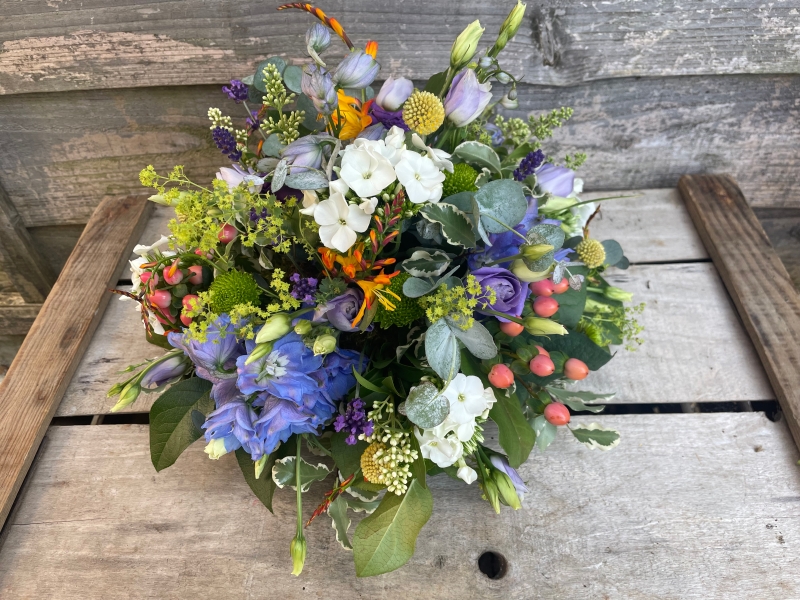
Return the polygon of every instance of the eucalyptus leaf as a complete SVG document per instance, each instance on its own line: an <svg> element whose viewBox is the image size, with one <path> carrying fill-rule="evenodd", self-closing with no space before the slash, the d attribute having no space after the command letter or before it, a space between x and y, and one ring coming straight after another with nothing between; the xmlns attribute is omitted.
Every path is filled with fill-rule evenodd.
<svg viewBox="0 0 800 600"><path fill-rule="evenodd" d="M296 456L289 456L276 461L272 469L272 477L276 484L281 489L287 486L296 490ZM301 458L300 470L301 472L301 491L306 492L314 481L320 481L326 478L331 472L329 468L323 463L318 463L315 467Z"/></svg>
<svg viewBox="0 0 800 600"><path fill-rule="evenodd" d="M419 385L412 388L405 402L406 414L411 422L423 429L431 429L442 423L449 414L449 402L432 382L423 382Z"/></svg>
<svg viewBox="0 0 800 600"><path fill-rule="evenodd" d="M298 94L302 93L301 83L302 77L302 70L299 66L291 65L286 67L282 74L285 86L292 92Z"/></svg>
<svg viewBox="0 0 800 600"><path fill-rule="evenodd" d="M298 190L313 190L323 188L327 188L329 183L326 175L318 171L313 171L309 170L296 173L291 173L286 176L284 184L288 187Z"/></svg>
<svg viewBox="0 0 800 600"><path fill-rule="evenodd" d="M529 244L533 245L546 244L554 248L537 259L531 259L523 258L523 262L531 271L538 272L548 269L554 260L555 252L562 247L565 239L565 235L562 229L557 226L545 223L540 223L532 227L528 232L526 236ZM554 273L554 281L557 283L556 279L560 280L562 274L558 273ZM559 263L555 269L564 268Z"/></svg>
<svg viewBox="0 0 800 600"><path fill-rule="evenodd" d="M306 128L312 131L319 131L325 127L325 119L318 119L319 114L316 109L313 103L308 97L303 94L299 94L297 98L296 105L297 110L301 110L305 113L302 124Z"/></svg>
<svg viewBox="0 0 800 600"><path fill-rule="evenodd" d="M444 203L432 203L424 206L420 213L428 221L439 223L442 228L442 233L450 244L463 246L469 248L475 247L475 232L473 228L471 220L467 214L457 208L453 205Z"/></svg>
<svg viewBox="0 0 800 600"><path fill-rule="evenodd" d="M540 415L535 418L533 422L533 428L536 434L536 447L543 451L550 445L555 438L557 430L556 426L548 422L543 415Z"/></svg>
<svg viewBox="0 0 800 600"><path fill-rule="evenodd" d="M286 159L281 159L273 172L273 177L271 183L271 191L274 193L280 190L284 185L288 170L288 163Z"/></svg>
<svg viewBox="0 0 800 600"><path fill-rule="evenodd" d="M526 214L528 205L523 188L517 181L502 179L488 182L475 193L475 200L480 208L481 222L488 233L503 233L519 224Z"/></svg>
<svg viewBox="0 0 800 600"><path fill-rule="evenodd" d="M452 332L465 346L475 357L486 360L490 359L497 355L497 348L492 335L481 322L475 321L471 327L466 330L462 329L448 317L446 321Z"/></svg>
<svg viewBox="0 0 800 600"><path fill-rule="evenodd" d="M425 340L425 352L429 365L442 379L448 382L458 373L460 366L460 353L457 339L448 325L445 319L438 319L427 329Z"/></svg>
<svg viewBox="0 0 800 600"><path fill-rule="evenodd" d="M269 157L280 158L281 152L285 146L282 144L278 135L274 133L267 137L262 147L262 153ZM268 172L267 168L262 171Z"/></svg>
<svg viewBox="0 0 800 600"><path fill-rule="evenodd" d="M404 282L403 287L403 294L409 298L418 298L432 291L435 286L434 282L421 279L415 277L411 277Z"/></svg>
<svg viewBox="0 0 800 600"><path fill-rule="evenodd" d="M242 78L241 81L244 84L248 86L252 86L254 81L254 75L252 74Z"/></svg>
<svg viewBox="0 0 800 600"><path fill-rule="evenodd" d="M256 168L260 173L267 173L272 172L276 168L279 161L279 158L269 156L259 160L257 163Z"/></svg>
<svg viewBox="0 0 800 600"><path fill-rule="evenodd" d="M486 167L492 170L497 174L501 174L501 162L497 153L491 147L476 141L466 141L457 146L452 155L460 158L466 162L482 167Z"/></svg>
<svg viewBox="0 0 800 600"><path fill-rule="evenodd" d="M570 430L577 440L586 446L591 449L609 450L617 446L620 441L620 435L616 430L603 428L599 423L592 423L587 425L581 425Z"/></svg>
<svg viewBox="0 0 800 600"><path fill-rule="evenodd" d="M605 264L611 266L617 265L624 257L623 250L619 243L614 240L606 240L602 242L605 252Z"/></svg>
<svg viewBox="0 0 800 600"><path fill-rule="evenodd" d="M336 535L336 539L344 549L351 550L353 547L348 537L348 531L351 524L351 520L347 513L348 504L340 494L330 503L327 512L332 521L332 525Z"/></svg>

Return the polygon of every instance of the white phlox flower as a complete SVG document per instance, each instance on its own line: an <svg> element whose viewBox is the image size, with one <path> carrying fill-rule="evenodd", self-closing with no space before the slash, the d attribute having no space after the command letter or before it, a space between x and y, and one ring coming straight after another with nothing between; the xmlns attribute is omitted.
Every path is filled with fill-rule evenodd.
<svg viewBox="0 0 800 600"><path fill-rule="evenodd" d="M420 431L419 428L415 428L414 432L420 446L420 450L423 457L430 460L441 468L449 467L456 463L463 455L463 446L461 442L453 436L448 436L449 431L440 426Z"/></svg>
<svg viewBox="0 0 800 600"><path fill-rule="evenodd" d="M412 203L418 204L426 202L438 202L442 195L442 183L445 178L444 174L439 170L431 159L409 150L404 150L401 154L401 158L395 168L398 179L405 188L407 196Z"/></svg>
<svg viewBox="0 0 800 600"><path fill-rule="evenodd" d="M454 167L452 162L450 159L452 155L445 151L427 146L419 135L413 132L412 137L412 142L414 146L425 152L428 158L430 158L437 168L452 173L454 172Z"/></svg>
<svg viewBox="0 0 800 600"><path fill-rule="evenodd" d="M474 423L475 418L481 416L494 404L495 398L491 388L484 388L480 378L459 373L442 392L450 404L449 420L456 424L463 424Z"/></svg>
<svg viewBox="0 0 800 600"><path fill-rule="evenodd" d="M303 208L299 210L300 213L309 216L313 216L319 203L317 192L313 190L303 190Z"/></svg>
<svg viewBox="0 0 800 600"><path fill-rule="evenodd" d="M395 181L396 177L395 172L390 161L386 158L376 149L375 143L365 139L365 143L350 148L344 153L339 174L341 179L361 198L367 198L377 195L386 187Z"/></svg>
<svg viewBox="0 0 800 600"><path fill-rule="evenodd" d="M344 253L357 241L357 233L366 231L370 222L370 216L356 205L349 204L341 193L333 193L330 198L319 203L314 212L314 220L320 225L319 234L321 241L326 247L334 249Z"/></svg>

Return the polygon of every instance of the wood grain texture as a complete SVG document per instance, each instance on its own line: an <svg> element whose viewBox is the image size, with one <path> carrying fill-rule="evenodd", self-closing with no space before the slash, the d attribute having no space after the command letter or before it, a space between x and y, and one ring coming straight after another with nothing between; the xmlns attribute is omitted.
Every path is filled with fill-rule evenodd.
<svg viewBox="0 0 800 600"><path fill-rule="evenodd" d="M103 0L86 0L77 4L38 0L24 2L2 0L0 10L5 17L0 26L0 93L13 94L47 91L218 83L246 74L263 58L276 53L293 60L304 58L304 34L312 19L295 11L275 12L278 2L180 0L131 3ZM566 85L605 78L698 75L737 73L796 73L800 70L798 1L790 0L761 4L748 0L721 0L692 4L653 0L621 0L611 3L589 3L578 0L546 0L530 5L519 33L503 54L504 66L531 84ZM506 0L461 0L456 3L413 0L381 5L366 0L330 0L323 8L341 21L352 39L362 44L367 38L379 41L383 75L425 78L447 66L452 41L467 24L478 17L486 28L484 45L490 45L513 2ZM330 54L335 64L345 47L336 44Z"/></svg>
<svg viewBox="0 0 800 600"><path fill-rule="evenodd" d="M130 198L125 200L108 199L102 202L90 221L25 340L0 387L0 446L6 449L0 457L0 525L4 522L13 501L48 425L96 328L109 297L107 288L117 281L122 267L120 259L126 256L145 224L149 207L146 199Z"/></svg>
<svg viewBox="0 0 800 600"><path fill-rule="evenodd" d="M759 222L736 183L730 176L687 176L680 179L679 188L685 200L690 214L732 298L746 329L752 340L782 408L796 442L800 445L800 316L800 296Z"/></svg>
<svg viewBox="0 0 800 600"><path fill-rule="evenodd" d="M15 336L27 334L34 322L38 313L42 307L42 304L30 303L26 303L20 294L4 294L0 295L0 335L9 336Z"/></svg>
<svg viewBox="0 0 800 600"><path fill-rule="evenodd" d="M763 207L754 209L755 214L768 236L771 243L787 270L796 288L800 289L800 209L792 208L778 208Z"/></svg>
<svg viewBox="0 0 800 600"><path fill-rule="evenodd" d="M800 135L800 120L796 99L800 94L800 77L729 76L603 81L568 88L520 86L520 108L511 115L538 114L562 105L575 107L574 119L544 146L555 157L578 150L589 153L589 160L579 172L589 191L675 187L680 174L729 170L738 174L745 186L744 190L754 204L800 204L793 192ZM0 97L0 145L14 150L0 155L0 178L27 227L86 223L100 196L142 194L137 173L149 163L163 172L177 164L185 165L187 173L201 183L210 180L219 167L228 164L211 141L206 113L209 106L218 106L234 116L244 117L244 109L228 101L214 85L165 88L87 91L64 94L30 94L21 102L16 97Z"/></svg>
<svg viewBox="0 0 800 600"><path fill-rule="evenodd" d="M435 512L418 539L415 557L400 571L376 578L356 579L350 554L339 547L325 515L307 529L308 558L301 578L290 577L289 543L294 527L294 494L276 493L274 517L253 497L231 455L211 462L196 443L169 469L156 475L150 462L146 425L51 427L45 449L0 550L0 594L5 600L56 597L60 600L227 598L330 598L332 588L341 597L395 599L400 588L407 597L522 600L623 598L627 600L783 600L800 596L795 568L800 528L796 507L800 478L795 462L800 458L783 423L771 423L760 413L719 414L631 415L588 418L622 431L622 443L611 452L587 450L562 429L553 445L543 454L536 453L520 470L531 489L523 509L494 515L474 485L470 488L443 475L430 480ZM508 575L491 581L477 570L477 557L487 549L500 553L508 560ZM308 516L327 486L318 483L305 498L304 509Z"/></svg>
<svg viewBox="0 0 800 600"><path fill-rule="evenodd" d="M4 188L0 184L0 267L10 279L13 286L26 302L41 304L51 289L56 277L50 265L43 257L26 228L20 215L8 196ZM0 328L0 332L11 334L19 332L5 331Z"/></svg>

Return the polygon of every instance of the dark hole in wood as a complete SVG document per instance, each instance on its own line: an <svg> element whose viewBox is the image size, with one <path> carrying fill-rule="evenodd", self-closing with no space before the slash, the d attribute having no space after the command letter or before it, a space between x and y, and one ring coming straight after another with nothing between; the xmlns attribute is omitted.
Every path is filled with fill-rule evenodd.
<svg viewBox="0 0 800 600"><path fill-rule="evenodd" d="M491 579L501 579L506 575L507 569L507 561L501 554L491 551L484 552L479 558L478 561L479 570Z"/></svg>

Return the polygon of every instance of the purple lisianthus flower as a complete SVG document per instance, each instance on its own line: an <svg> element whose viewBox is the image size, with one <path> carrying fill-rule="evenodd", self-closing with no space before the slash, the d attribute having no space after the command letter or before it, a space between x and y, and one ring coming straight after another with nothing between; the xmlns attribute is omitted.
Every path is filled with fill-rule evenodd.
<svg viewBox="0 0 800 600"><path fill-rule="evenodd" d="M329 115L333 112L338 104L338 96L330 73L325 69L315 64L311 64L304 68L301 80L301 87L302 91L313 103L318 113Z"/></svg>
<svg viewBox="0 0 800 600"><path fill-rule="evenodd" d="M306 278L302 278L299 273L295 273L289 278L293 285L290 294L296 299L305 304L313 304L315 300L314 296L317 290L318 280L312 277Z"/></svg>
<svg viewBox="0 0 800 600"><path fill-rule="evenodd" d="M491 89L491 84L488 82L480 84L474 70L466 69L454 77L451 87L446 96L444 102L445 116L458 127L462 127L472 122L482 113L492 98Z"/></svg>
<svg viewBox="0 0 800 600"><path fill-rule="evenodd" d="M402 116L402 110L394 111L390 111L386 110L373 101L370 108L370 112L371 116L389 130L393 126L397 126L408 132L409 128L405 123Z"/></svg>
<svg viewBox="0 0 800 600"><path fill-rule="evenodd" d="M191 363L187 360L185 355L176 355L166 360L156 364L147 370L141 381L141 387L147 389L156 388L174 382L184 374Z"/></svg>
<svg viewBox="0 0 800 600"><path fill-rule="evenodd" d="M347 431L348 435L345 439L346 445L355 445L360 434L367 436L372 435L374 428L374 423L367 419L365 405L361 398L355 398L347 403L346 412L337 416L334 422L334 429L338 432L343 430Z"/></svg>
<svg viewBox="0 0 800 600"><path fill-rule="evenodd" d="M483 267L471 273L483 287L493 290L496 296L495 302L490 304L487 300L481 300L476 311L481 312L484 308L514 316L520 316L529 292L528 286L524 284L510 271L504 268L496 267ZM498 320L508 323L508 319L497 316Z"/></svg>
<svg viewBox="0 0 800 600"><path fill-rule="evenodd" d="M206 329L206 340L202 342L192 338L186 333L172 332L168 334L168 341L174 347L182 350L193 362L198 376L213 383L217 383L235 376L237 359L243 355L245 350L244 345L237 340L230 317L226 314L222 314Z"/></svg>
<svg viewBox="0 0 800 600"><path fill-rule="evenodd" d="M246 171L237 164L233 164L231 168L221 167L215 177L220 180L225 181L231 191L237 188L240 184L245 183L251 193L256 193L261 190L264 184L264 178L260 177L251 167Z"/></svg>
<svg viewBox="0 0 800 600"><path fill-rule="evenodd" d="M287 441L291 435L296 434L310 433L314 434L325 421L313 411L302 405L298 405L292 401L267 394L263 394L253 403L262 406L261 413L255 423L255 433L265 453L273 453L280 443ZM324 400L319 404L325 404Z"/></svg>
<svg viewBox="0 0 800 600"><path fill-rule="evenodd" d="M306 346L298 334L291 332L275 342L270 353L247 365L247 355L240 356L236 361L238 375L237 384L242 393L249 395L264 391L279 398L290 400L301 406L304 394L313 394L319 392L319 383L308 374L321 368L323 357L314 355L313 351ZM248 354L252 352L256 345L252 340L247 340L246 347Z"/></svg>
<svg viewBox="0 0 800 600"><path fill-rule="evenodd" d="M358 288L349 288L345 293L330 300L323 305L318 307L314 314L313 322L328 322L337 329L344 332L353 332L359 328L351 326L353 321L357 315L364 299L363 292Z"/></svg>
<svg viewBox="0 0 800 600"><path fill-rule="evenodd" d="M222 86L222 91L232 100L234 100L237 104L247 100L248 96L248 86L238 79L230 80L230 84L226 86Z"/></svg>
<svg viewBox="0 0 800 600"><path fill-rule="evenodd" d="M319 169L321 165L323 157L328 146L323 142L326 138L330 139L330 135L325 134L309 135L299 138L284 148L281 152L282 157L288 160L292 167L292 173L296 173L313 169Z"/></svg>
<svg viewBox="0 0 800 600"><path fill-rule="evenodd" d="M207 442L223 438L225 453L242 447L249 453L254 461L259 459L264 453L263 445L256 435L254 423L257 415L241 396L237 400L229 402L210 413L202 427L205 431L205 438Z"/></svg>
<svg viewBox="0 0 800 600"><path fill-rule="evenodd" d="M530 491L525 484L515 469L511 467L506 458L501 455L491 454L490 459L493 466L498 470L504 473L509 477L515 488L518 498L522 501L525 493L529 493Z"/></svg>
<svg viewBox="0 0 800 600"><path fill-rule="evenodd" d="M573 192L575 175L574 171L565 167L553 165L552 163L545 163L535 172L536 176L537 184L542 191L561 197L567 197Z"/></svg>
<svg viewBox="0 0 800 600"><path fill-rule="evenodd" d="M363 50L359 49L350 52L339 64L334 71L332 77L334 83L340 88L363 89L370 85L374 80L380 69L380 64L370 55Z"/></svg>
<svg viewBox="0 0 800 600"><path fill-rule="evenodd" d="M399 111L403 105L413 92L414 88L413 82L405 78L401 77L395 79L389 76L383 84L376 97L375 102L378 106L387 111Z"/></svg>

